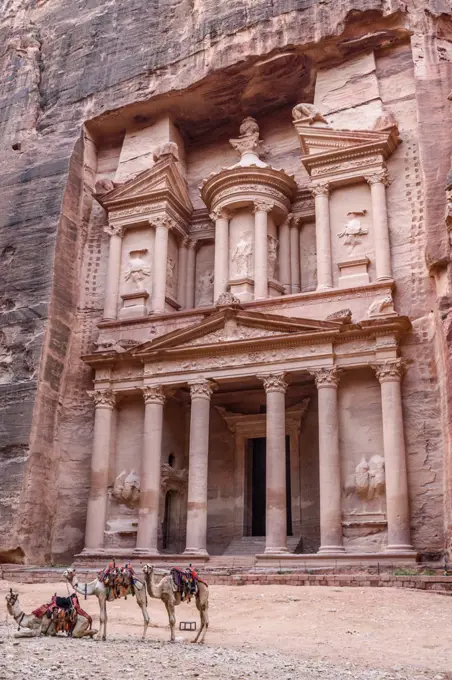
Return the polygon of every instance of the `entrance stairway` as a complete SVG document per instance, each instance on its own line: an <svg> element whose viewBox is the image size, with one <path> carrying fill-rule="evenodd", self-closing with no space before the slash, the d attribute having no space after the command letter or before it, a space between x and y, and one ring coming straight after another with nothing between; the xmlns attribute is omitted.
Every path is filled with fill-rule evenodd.
<svg viewBox="0 0 452 680"><path fill-rule="evenodd" d="M255 536L247 536L244 537L233 539L224 552L222 556L253 556L257 554L263 554L265 550L265 536L261 537ZM287 538L287 547L289 552L294 553L300 541L299 537L291 536Z"/></svg>

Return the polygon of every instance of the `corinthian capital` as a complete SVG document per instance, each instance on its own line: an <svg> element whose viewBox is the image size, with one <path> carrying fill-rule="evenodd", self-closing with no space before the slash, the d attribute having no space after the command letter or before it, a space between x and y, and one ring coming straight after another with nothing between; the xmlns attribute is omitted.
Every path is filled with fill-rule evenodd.
<svg viewBox="0 0 452 680"><path fill-rule="evenodd" d="M368 182L369 186L380 183L388 187L392 183L392 179L389 176L389 174L386 168L381 169L381 170L366 176L365 175L365 180Z"/></svg>
<svg viewBox="0 0 452 680"><path fill-rule="evenodd" d="M210 219L214 222L218 219L228 219L229 215L228 211L224 208L215 208L209 215Z"/></svg>
<svg viewBox="0 0 452 680"><path fill-rule="evenodd" d="M115 393L111 390L95 390L87 393L93 398L93 400L96 408L100 407L104 407L113 409L115 405Z"/></svg>
<svg viewBox="0 0 452 680"><path fill-rule="evenodd" d="M325 182L321 183L319 183L314 185L311 187L311 191L314 197L319 196L328 196L329 194L329 184Z"/></svg>
<svg viewBox="0 0 452 680"><path fill-rule="evenodd" d="M153 217L150 221L151 226L158 227L162 227L170 230L175 227L175 223L172 219L165 215L163 216L159 216Z"/></svg>
<svg viewBox="0 0 452 680"><path fill-rule="evenodd" d="M273 374L269 374L264 376L260 376L263 382L264 388L266 393L271 392L281 392L285 393L287 389L288 385L284 379L285 375L284 373L275 373Z"/></svg>
<svg viewBox="0 0 452 680"><path fill-rule="evenodd" d="M261 212L270 213L274 206L274 203L270 201L264 199L262 200L255 200L254 203L254 213L259 212Z"/></svg>
<svg viewBox="0 0 452 680"><path fill-rule="evenodd" d="M165 395L163 389L161 385L155 385L153 386L146 386L142 388L143 395L145 404L158 404L163 405L165 401Z"/></svg>
<svg viewBox="0 0 452 680"><path fill-rule="evenodd" d="M337 367L333 367L329 368L324 367L317 369L311 370L310 373L314 375L317 388L328 387L336 387L339 385L340 373Z"/></svg>
<svg viewBox="0 0 452 680"><path fill-rule="evenodd" d="M400 381L405 373L406 371L406 364L401 358L393 360L387 360L377 364L372 365L372 368L376 371L376 376L380 383L392 381Z"/></svg>
<svg viewBox="0 0 452 680"><path fill-rule="evenodd" d="M120 238L124 237L123 236L124 231L122 226L121 225L113 224L109 223L108 225L103 228L103 231L111 237L113 236L117 236Z"/></svg>
<svg viewBox="0 0 452 680"><path fill-rule="evenodd" d="M210 399L213 391L211 385L208 380L203 379L190 384L189 383L190 389L191 398L201 398Z"/></svg>

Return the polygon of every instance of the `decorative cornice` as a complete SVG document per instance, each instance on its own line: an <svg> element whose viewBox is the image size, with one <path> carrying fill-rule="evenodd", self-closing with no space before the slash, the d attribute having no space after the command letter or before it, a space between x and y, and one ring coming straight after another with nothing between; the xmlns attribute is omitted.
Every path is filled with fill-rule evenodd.
<svg viewBox="0 0 452 680"><path fill-rule="evenodd" d="M339 386L340 372L337 367L325 368L327 367L323 367L318 369L312 370L309 372L315 377L315 381L317 388L330 387L335 387Z"/></svg>
<svg viewBox="0 0 452 680"><path fill-rule="evenodd" d="M93 399L96 408L108 408L113 409L115 406L115 393L111 390L96 390L92 391L87 392Z"/></svg>
<svg viewBox="0 0 452 680"><path fill-rule="evenodd" d="M280 392L285 393L287 389L288 385L284 379L286 373L272 373L274 374L262 375L258 376L263 382L264 388L266 393L271 392Z"/></svg>
<svg viewBox="0 0 452 680"><path fill-rule="evenodd" d="M406 371L406 363L401 359L397 359L395 360L389 360L379 363L370 365L376 371L376 376L380 383L389 382L397 382L401 380Z"/></svg>
<svg viewBox="0 0 452 680"><path fill-rule="evenodd" d="M272 209L273 209L275 205L273 202L264 200L258 200L254 201L254 213L261 212L270 213Z"/></svg>
<svg viewBox="0 0 452 680"><path fill-rule="evenodd" d="M163 406L166 398L163 389L162 385L156 385L152 386L146 386L142 388L142 391L145 404L158 404Z"/></svg>
<svg viewBox="0 0 452 680"><path fill-rule="evenodd" d="M121 225L109 223L109 224L104 227L103 230L107 235L111 237L114 236L121 238L123 237L124 233L123 227Z"/></svg>
<svg viewBox="0 0 452 680"><path fill-rule="evenodd" d="M386 168L385 168L380 171L365 176L366 182L371 186L375 184L383 184L384 186L388 186L392 183L392 179L389 176L389 174Z"/></svg>
<svg viewBox="0 0 452 680"><path fill-rule="evenodd" d="M203 379L193 383L189 383L191 397L192 401L195 398L202 398L210 400L213 391L210 382L207 380Z"/></svg>

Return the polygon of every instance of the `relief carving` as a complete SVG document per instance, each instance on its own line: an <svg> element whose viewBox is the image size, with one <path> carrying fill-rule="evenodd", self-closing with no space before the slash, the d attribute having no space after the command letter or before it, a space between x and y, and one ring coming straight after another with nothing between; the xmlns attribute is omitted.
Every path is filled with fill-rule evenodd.
<svg viewBox="0 0 452 680"><path fill-rule="evenodd" d="M327 321L339 321L348 324L352 323L352 312L350 308L346 308L330 314L326 318Z"/></svg>
<svg viewBox="0 0 452 680"><path fill-rule="evenodd" d="M278 240L271 235L267 235L268 245L268 276L271 280L275 278L275 271L277 258Z"/></svg>
<svg viewBox="0 0 452 680"><path fill-rule="evenodd" d="M360 211L349 211L346 215L351 217L346 223L342 232L338 233L338 238L344 238L344 245L349 246L349 251L351 255L355 247L362 241L361 237L368 234L368 229L361 224L360 216L364 216L367 214L367 210L365 209Z"/></svg>
<svg viewBox="0 0 452 680"><path fill-rule="evenodd" d="M199 306L207 306L212 304L213 294L213 290L214 276L213 272L209 270L205 272L199 277L196 288L197 298Z"/></svg>
<svg viewBox="0 0 452 680"><path fill-rule="evenodd" d="M112 497L119 503L133 509L139 507L140 487L140 482L137 474L133 469L129 472L123 470L115 479L112 491Z"/></svg>
<svg viewBox="0 0 452 680"><path fill-rule="evenodd" d="M171 257L167 257L166 278L166 286L168 291L173 291L175 282L175 270L176 264Z"/></svg>
<svg viewBox="0 0 452 680"><path fill-rule="evenodd" d="M241 302L239 298L234 295L230 292L221 293L215 304L217 307L236 306L241 306Z"/></svg>
<svg viewBox="0 0 452 680"><path fill-rule="evenodd" d="M298 103L292 110L293 121L300 123L304 125L311 125L316 122L320 122L324 123L328 125L328 123L320 111L315 105L307 103Z"/></svg>
<svg viewBox="0 0 452 680"><path fill-rule="evenodd" d="M247 277L251 275L252 259L253 252L252 249L252 235L249 231L241 234L238 242L232 256L232 261L235 266L235 271L236 277Z"/></svg>
<svg viewBox="0 0 452 680"><path fill-rule="evenodd" d="M153 159L155 163L164 158L171 156L177 161L179 160L179 150L177 144L173 142L167 142L160 146L155 149L153 153Z"/></svg>
<svg viewBox="0 0 452 680"><path fill-rule="evenodd" d="M394 303L392 296L389 294L383 298L373 301L369 307L367 312L368 318L378 317L379 315L395 314Z"/></svg>
<svg viewBox="0 0 452 680"><path fill-rule="evenodd" d="M371 501L378 497L384 496L385 490L385 465L383 457L375 453L368 462L364 456L356 467L354 476L346 486L345 491L347 497L355 494L363 501Z"/></svg>
<svg viewBox="0 0 452 680"><path fill-rule="evenodd" d="M125 281L132 283L135 290L143 290L143 281L151 276L151 270L144 258L148 251L148 249L144 248L144 249L129 251L129 266L124 275Z"/></svg>

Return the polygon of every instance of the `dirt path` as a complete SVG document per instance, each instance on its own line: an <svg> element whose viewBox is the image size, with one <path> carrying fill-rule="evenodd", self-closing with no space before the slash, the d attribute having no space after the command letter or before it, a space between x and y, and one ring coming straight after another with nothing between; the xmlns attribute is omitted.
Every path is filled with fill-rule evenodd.
<svg viewBox="0 0 452 680"><path fill-rule="evenodd" d="M148 608L153 625L148 630L147 643L141 643L142 615L133 597L108 605L108 643L60 638L14 641L12 636L16 629L11 620L1 616L0 633L0 680L39 678L74 678L102 680L149 677L161 680L178 677L194 677L223 680L246 678L288 680L318 678L339 680L362 678L372 680L452 678L452 598L418 591L387 589L269 586L227 587L217 586L210 589L210 626L204 647L184 644L194 637L193 633L178 632L179 644L169 646L166 610L160 601L150 600ZM10 585L19 591L21 604L27 613L56 593L66 595L66 583L40 584L11 584L0 580L0 599L2 603ZM182 604L176 610L177 620L199 620L195 606ZM90 598L80 603L94 617L94 628L98 621L97 599ZM63 658L71 664L72 670L64 667Z"/></svg>

